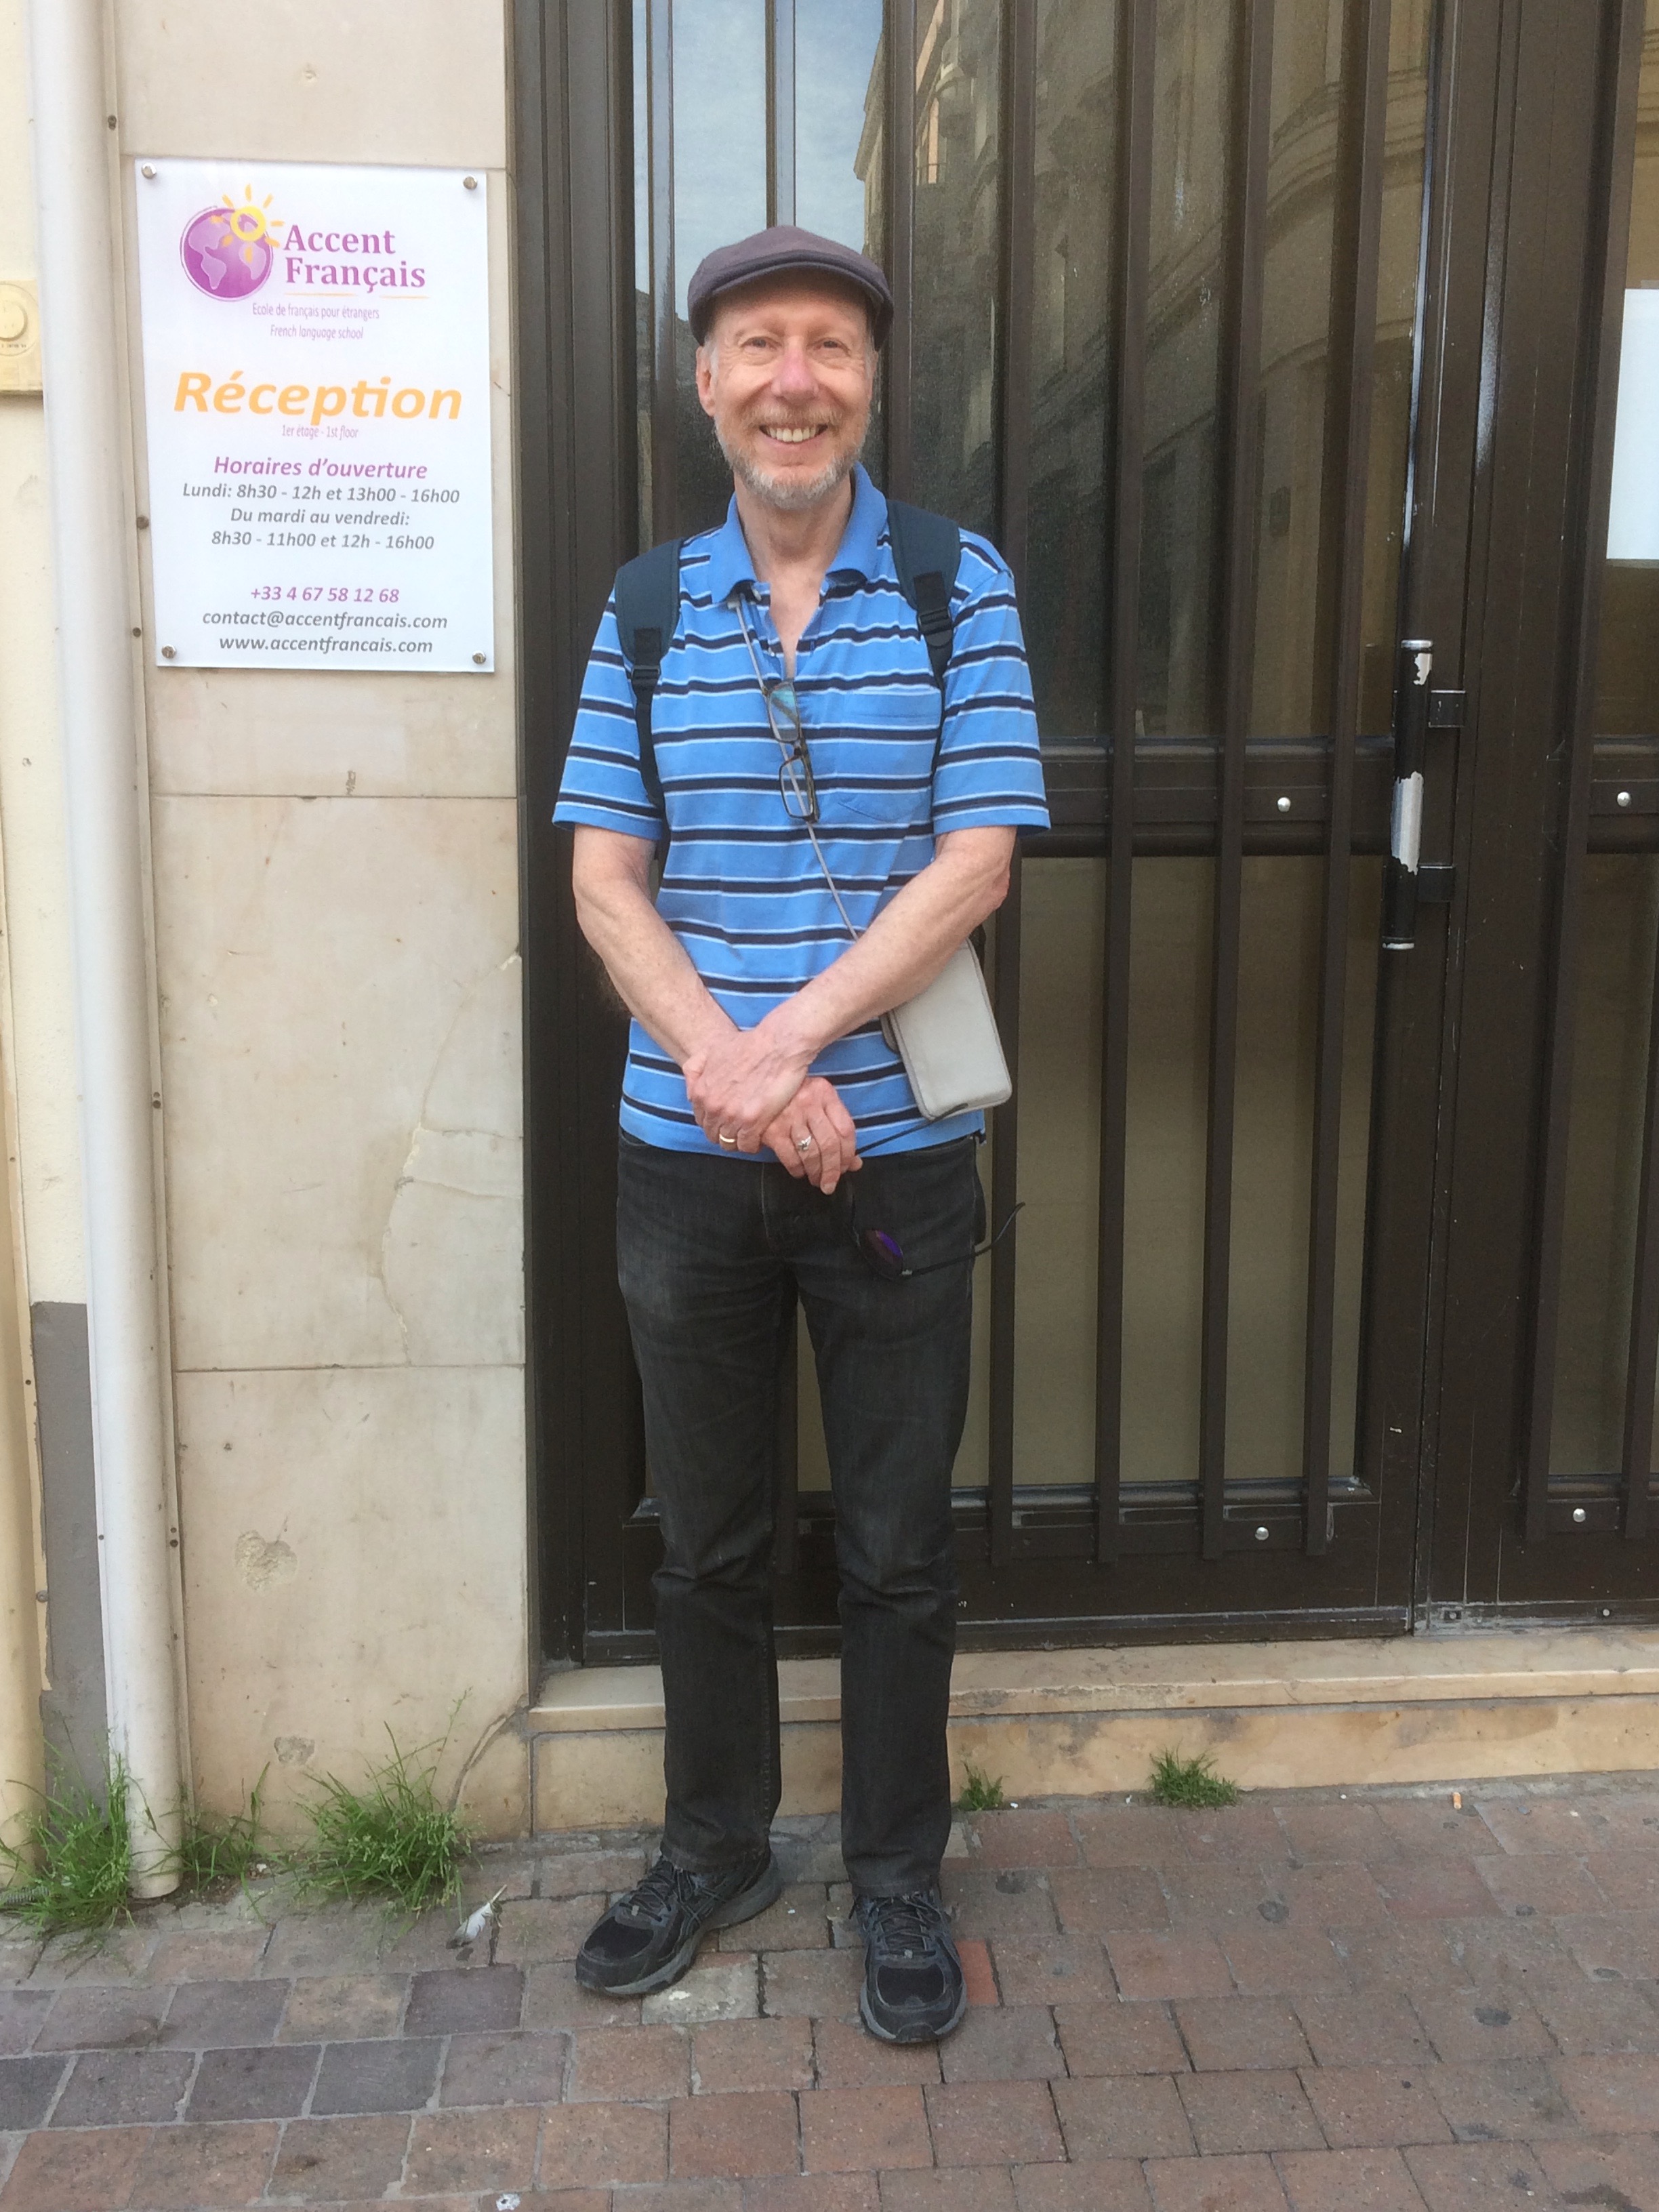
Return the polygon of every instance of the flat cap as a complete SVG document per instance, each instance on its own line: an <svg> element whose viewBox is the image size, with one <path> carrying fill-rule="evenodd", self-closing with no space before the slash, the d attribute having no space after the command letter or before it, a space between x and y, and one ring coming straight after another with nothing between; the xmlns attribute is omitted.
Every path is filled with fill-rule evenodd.
<svg viewBox="0 0 1659 2212"><path fill-rule="evenodd" d="M871 308L874 343L879 348L888 334L893 314L893 298L884 275L872 259L840 242L790 225L777 225L710 252L697 266L688 289L688 313L693 335L700 344L705 337L718 295L757 278L800 270L823 272L851 283L866 295Z"/></svg>

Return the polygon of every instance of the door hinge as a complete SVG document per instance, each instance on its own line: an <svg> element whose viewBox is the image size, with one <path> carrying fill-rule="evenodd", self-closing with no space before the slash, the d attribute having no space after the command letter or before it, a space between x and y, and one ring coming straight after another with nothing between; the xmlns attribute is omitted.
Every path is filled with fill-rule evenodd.
<svg viewBox="0 0 1659 2212"><path fill-rule="evenodd" d="M1455 729L1463 726L1466 693L1462 690L1431 690L1427 718L1428 727L1439 729Z"/></svg>
<svg viewBox="0 0 1659 2212"><path fill-rule="evenodd" d="M1456 869L1454 863L1425 863L1419 867L1417 880L1417 896L1419 903L1437 904L1451 904L1455 890Z"/></svg>

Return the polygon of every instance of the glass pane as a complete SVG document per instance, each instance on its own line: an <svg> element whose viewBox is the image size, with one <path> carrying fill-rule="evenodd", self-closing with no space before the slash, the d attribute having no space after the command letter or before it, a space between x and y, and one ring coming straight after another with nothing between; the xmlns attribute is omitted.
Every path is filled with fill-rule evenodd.
<svg viewBox="0 0 1659 2212"><path fill-rule="evenodd" d="M917 50L915 102L913 352L915 500L981 532L991 533L994 517L995 443L995 304L999 284L999 130L1001 13L998 0L915 0Z"/></svg>
<svg viewBox="0 0 1659 2212"><path fill-rule="evenodd" d="M866 198L872 182L860 155L867 137L872 140L880 128L884 96L884 68L878 66L883 0L795 0L796 113L796 220L802 227L865 251L867 242L883 259L882 238L870 229Z"/></svg>
<svg viewBox="0 0 1659 2212"><path fill-rule="evenodd" d="M1116 9L1109 0L1041 0L1038 20L1032 351L1032 440L1024 620L1040 726L1046 738L1098 735L1105 726L1103 688L1106 640L1106 440L1111 374Z"/></svg>
<svg viewBox="0 0 1659 2212"><path fill-rule="evenodd" d="M1219 525L1218 410L1233 37L1232 9L1165 0L1159 9L1157 44L1146 375L1146 445L1140 627L1141 720L1146 734L1212 735L1220 728L1220 659L1218 647Z"/></svg>

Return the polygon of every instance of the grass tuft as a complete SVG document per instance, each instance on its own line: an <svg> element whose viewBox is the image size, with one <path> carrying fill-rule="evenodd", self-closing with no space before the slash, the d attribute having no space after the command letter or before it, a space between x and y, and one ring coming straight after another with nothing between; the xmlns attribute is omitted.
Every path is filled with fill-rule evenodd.
<svg viewBox="0 0 1659 2212"><path fill-rule="evenodd" d="M246 1812L222 1817L200 1814L186 1808L176 1863L183 1886L194 1892L212 1892L244 1885L251 1875L269 1872L272 1852L260 1833L260 1802L264 1773L251 1792Z"/></svg>
<svg viewBox="0 0 1659 2212"><path fill-rule="evenodd" d="M969 1759L964 1762L965 1783L957 1802L957 1809L964 1814L1002 1809L1006 1802L1001 1778L990 1778Z"/></svg>
<svg viewBox="0 0 1659 2212"><path fill-rule="evenodd" d="M293 1861L293 1870L304 1891L353 1901L372 1898L414 1913L453 1899L459 1893L461 1871L473 1840L465 1819L440 1804L433 1785L444 1743L404 1753L388 1730L392 1755L355 1790L332 1775L319 1778L320 1801L306 1809L313 1831L312 1844Z"/></svg>
<svg viewBox="0 0 1659 2212"><path fill-rule="evenodd" d="M0 1839L0 1875L7 1883L0 1892L0 1908L42 1936L70 1931L94 1935L127 1917L131 1863L127 1803L129 1778L123 1760L113 1755L106 1761L103 1802L59 1762L39 1804L21 1815L21 1840L14 1844Z"/></svg>
<svg viewBox="0 0 1659 2212"><path fill-rule="evenodd" d="M1153 1767L1150 1786L1152 1801L1161 1805L1189 1808L1210 1808L1234 1804L1239 1794L1237 1785L1215 1771L1212 1757L1207 1752L1183 1760L1173 1747L1159 1754Z"/></svg>

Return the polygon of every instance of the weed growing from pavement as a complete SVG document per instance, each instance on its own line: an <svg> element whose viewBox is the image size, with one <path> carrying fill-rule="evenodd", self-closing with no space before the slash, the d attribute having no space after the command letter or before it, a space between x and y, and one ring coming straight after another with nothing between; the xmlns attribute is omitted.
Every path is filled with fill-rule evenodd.
<svg viewBox="0 0 1659 2212"><path fill-rule="evenodd" d="M207 1814L186 1808L176 1863L182 1884L191 1892L218 1892L246 1884L251 1876L262 1875L272 1871L273 1851L260 1832L260 1802L264 1776L263 1772L250 1794L246 1810L227 1816Z"/></svg>
<svg viewBox="0 0 1659 2212"><path fill-rule="evenodd" d="M319 1778L320 1800L304 1809L313 1828L312 1843L294 1856L290 1869L304 1892L354 1901L374 1899L413 1913L453 1900L459 1893L462 1870L473 1839L465 1816L440 1804L433 1784L447 1740L405 1753L387 1729L392 1753L356 1790L332 1775Z"/></svg>
<svg viewBox="0 0 1659 2212"><path fill-rule="evenodd" d="M970 1760L964 1763L965 1782L957 1801L957 1809L964 1814L1002 1809L1006 1802L1001 1778L990 1778Z"/></svg>
<svg viewBox="0 0 1659 2212"><path fill-rule="evenodd" d="M46 1794L18 1819L19 1841L0 1841L0 1874L8 1884L0 1893L0 1908L42 1936L61 1932L100 1933L127 1916L131 1868L128 1811L129 1778L123 1759L113 1754L106 1759L101 1798L58 1760Z"/></svg>
<svg viewBox="0 0 1659 2212"><path fill-rule="evenodd" d="M1216 1772L1209 1753L1183 1759L1172 1747L1161 1753L1154 1764L1149 1790L1153 1801L1161 1805L1189 1808L1210 1808L1234 1804L1239 1794L1236 1784Z"/></svg>

